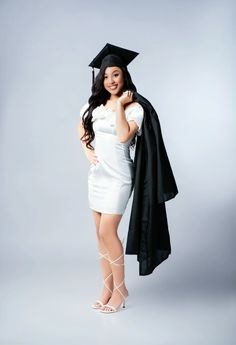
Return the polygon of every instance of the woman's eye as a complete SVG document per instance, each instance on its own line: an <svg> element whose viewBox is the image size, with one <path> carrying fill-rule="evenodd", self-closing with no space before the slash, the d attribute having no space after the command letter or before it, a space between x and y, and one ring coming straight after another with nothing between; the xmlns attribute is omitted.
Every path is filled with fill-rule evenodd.
<svg viewBox="0 0 236 345"><path fill-rule="evenodd" d="M115 77L119 76L119 74L114 74Z"/></svg>

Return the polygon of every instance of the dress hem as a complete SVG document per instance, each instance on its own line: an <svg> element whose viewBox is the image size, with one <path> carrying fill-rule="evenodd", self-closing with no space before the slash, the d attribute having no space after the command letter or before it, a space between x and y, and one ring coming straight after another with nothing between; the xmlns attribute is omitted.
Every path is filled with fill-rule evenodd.
<svg viewBox="0 0 236 345"><path fill-rule="evenodd" d="M98 212L106 214L122 215L125 213L123 211L122 213L115 211L106 211L93 208L95 207L90 207L90 209L95 211Z"/></svg>

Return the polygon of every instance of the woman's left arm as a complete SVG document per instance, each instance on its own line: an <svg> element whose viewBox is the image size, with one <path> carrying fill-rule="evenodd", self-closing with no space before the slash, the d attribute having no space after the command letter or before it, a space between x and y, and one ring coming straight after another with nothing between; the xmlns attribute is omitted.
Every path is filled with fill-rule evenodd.
<svg viewBox="0 0 236 345"><path fill-rule="evenodd" d="M118 138L121 143L125 143L126 142L134 136L138 129L138 126L134 121L130 122L127 121L124 109L124 105L128 103L132 102L132 98L133 94L129 91L130 92L124 92L122 96L118 98L116 106L116 114L117 112L116 121L116 129Z"/></svg>

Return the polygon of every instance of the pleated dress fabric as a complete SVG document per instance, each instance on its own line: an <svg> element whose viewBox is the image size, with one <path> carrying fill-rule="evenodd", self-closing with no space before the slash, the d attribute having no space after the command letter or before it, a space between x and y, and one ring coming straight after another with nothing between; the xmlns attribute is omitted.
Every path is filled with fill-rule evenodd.
<svg viewBox="0 0 236 345"><path fill-rule="evenodd" d="M102 104L93 110L92 115L92 123L95 136L95 143L91 143L94 147L98 160L97 164L90 164L88 175L88 199L89 207L94 210L102 213L113 214L123 214L125 210L132 192L134 173L134 163L130 156L130 151L129 146L132 139L122 144L118 139L115 126L116 118L116 112ZM125 113L127 121L135 121L138 126L137 136L142 134L142 124L144 113L142 106L140 104L136 104L125 109ZM88 107L87 103L81 108L80 117Z"/></svg>

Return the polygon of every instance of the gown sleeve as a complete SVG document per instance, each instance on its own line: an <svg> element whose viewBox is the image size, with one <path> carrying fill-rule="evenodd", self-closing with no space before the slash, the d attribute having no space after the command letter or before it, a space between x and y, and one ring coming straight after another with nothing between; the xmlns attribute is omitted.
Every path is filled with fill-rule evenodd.
<svg viewBox="0 0 236 345"><path fill-rule="evenodd" d="M143 107L139 104L135 104L137 105L128 108L126 112L126 117L127 121L135 121L138 126L137 135L139 135L139 137L142 133L142 129L141 128L143 120L144 112Z"/></svg>
<svg viewBox="0 0 236 345"><path fill-rule="evenodd" d="M89 104L87 103L85 103L80 110L80 117L82 118L84 111L88 108Z"/></svg>

